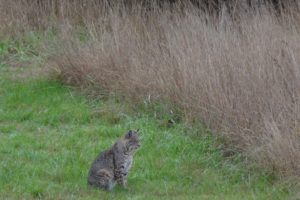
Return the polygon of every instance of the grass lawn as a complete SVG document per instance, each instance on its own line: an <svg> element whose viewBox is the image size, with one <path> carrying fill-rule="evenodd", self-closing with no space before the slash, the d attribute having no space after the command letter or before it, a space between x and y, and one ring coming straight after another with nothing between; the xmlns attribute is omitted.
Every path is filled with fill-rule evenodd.
<svg viewBox="0 0 300 200"><path fill-rule="evenodd" d="M218 143L205 128L198 128L193 130L180 123L168 127L163 125L168 116L162 114L154 115L155 110L138 108L128 112L125 104L114 100L96 101L88 100L76 90L66 87L45 77L34 78L26 77L16 79L13 75L27 68L13 69L4 63L0 64L0 199L149 199L210 199L228 200L255 199L286 199L293 193L284 185L269 183L273 180L271 176L247 166L238 158L232 159L223 158ZM111 146L126 130L140 128L142 135L141 147L135 156L133 166L129 174L128 190L117 187L110 192L89 188L87 184L87 174L91 163L100 151Z"/></svg>

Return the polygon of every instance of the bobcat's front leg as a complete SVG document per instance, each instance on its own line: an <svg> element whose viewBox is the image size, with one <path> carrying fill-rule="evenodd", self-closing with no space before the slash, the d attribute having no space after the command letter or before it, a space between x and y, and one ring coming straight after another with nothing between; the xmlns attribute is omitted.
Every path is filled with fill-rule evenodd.
<svg viewBox="0 0 300 200"><path fill-rule="evenodd" d="M124 167L123 169L121 165L120 168L115 170L115 176L117 177L115 177L118 184L125 188L127 188L127 173L124 172Z"/></svg>
<svg viewBox="0 0 300 200"><path fill-rule="evenodd" d="M115 164L114 169L115 175L115 179L117 183L125 188L126 188L127 184L127 173L125 163L126 165L125 159L126 161L126 156L122 155L124 154L118 153L120 154L115 154Z"/></svg>

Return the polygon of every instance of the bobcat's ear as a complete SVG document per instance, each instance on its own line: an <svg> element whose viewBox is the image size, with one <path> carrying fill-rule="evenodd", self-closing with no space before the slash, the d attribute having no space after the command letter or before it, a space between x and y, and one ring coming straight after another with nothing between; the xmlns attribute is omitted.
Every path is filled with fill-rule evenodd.
<svg viewBox="0 0 300 200"><path fill-rule="evenodd" d="M129 130L125 137L128 138L132 137L132 130Z"/></svg>

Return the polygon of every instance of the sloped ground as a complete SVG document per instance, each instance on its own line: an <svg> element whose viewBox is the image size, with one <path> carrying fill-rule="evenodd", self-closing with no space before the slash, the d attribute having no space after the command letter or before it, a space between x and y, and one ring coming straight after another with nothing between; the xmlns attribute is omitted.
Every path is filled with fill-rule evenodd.
<svg viewBox="0 0 300 200"><path fill-rule="evenodd" d="M218 141L204 128L191 129L180 123L167 127L165 123L169 116L159 112L160 107L155 109L144 107L132 109L128 104L112 99L103 101L86 99L74 89L65 87L45 77L22 76L30 67L26 66L12 67L2 62L0 68L0 199L33 199L37 198L46 199L211 199L285 199L294 195L286 185L272 185L272 176L245 165L237 155L231 159L223 158ZM133 167L129 175L129 189L125 190L118 187L110 192L89 188L86 183L87 172L91 163L100 150L107 148L127 130L140 128L142 135L142 145L135 157Z"/></svg>

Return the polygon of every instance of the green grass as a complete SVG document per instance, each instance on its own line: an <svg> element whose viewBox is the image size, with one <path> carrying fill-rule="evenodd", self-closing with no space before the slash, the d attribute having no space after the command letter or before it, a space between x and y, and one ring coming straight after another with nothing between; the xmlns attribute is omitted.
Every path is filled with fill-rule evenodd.
<svg viewBox="0 0 300 200"><path fill-rule="evenodd" d="M62 86L58 82L49 80L45 78L28 78L18 81L11 77L23 69L12 70L5 64L0 64L0 199L149 199L218 199L222 200L259 199L287 199L292 193L287 186L276 184L271 184L273 177L246 165L238 155L231 159L223 159L218 141L204 128L191 129L180 123L175 124L170 127L161 125L171 116L162 112L157 117L154 113L155 109L138 108L133 111L128 111L126 104L115 100L95 101L88 100L73 89ZM142 146L135 156L132 170L130 171L127 190L117 187L110 192L89 188L87 184L87 174L91 163L100 151L111 146L126 130L140 128L142 135ZM5 48L1 47L4 53Z"/></svg>

